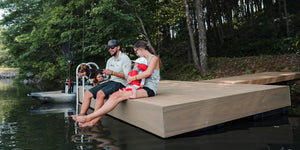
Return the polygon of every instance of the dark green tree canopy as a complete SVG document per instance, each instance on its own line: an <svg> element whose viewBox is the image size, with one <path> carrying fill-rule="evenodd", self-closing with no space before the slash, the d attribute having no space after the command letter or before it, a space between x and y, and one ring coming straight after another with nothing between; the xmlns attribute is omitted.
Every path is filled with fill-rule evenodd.
<svg viewBox="0 0 300 150"><path fill-rule="evenodd" d="M15 66L20 68L20 73L24 75L30 74L44 79L62 79L67 77L68 64L62 50L62 44L67 41L75 41L78 45L78 56L71 62L73 71L79 63L92 61L104 67L105 59L109 57L106 46L108 39L118 39L122 44L122 51L127 52L132 59L136 57L132 50L132 44L138 39L149 40L163 61L164 67L161 72L168 72L170 68L175 70L179 66L191 63L192 53L186 24L185 7L182 0L89 0L0 0L0 9L4 9L7 13L1 21L3 29L1 36L2 46L9 54L11 60ZM300 53L299 47L300 35L299 2L295 0L288 1L282 0L204 0L202 5L205 14L204 19L207 41L207 51L208 57L233 57L271 54ZM195 4L195 0L188 0L191 21L194 37L198 37L197 27L198 23ZM196 44L200 41L196 38Z"/></svg>

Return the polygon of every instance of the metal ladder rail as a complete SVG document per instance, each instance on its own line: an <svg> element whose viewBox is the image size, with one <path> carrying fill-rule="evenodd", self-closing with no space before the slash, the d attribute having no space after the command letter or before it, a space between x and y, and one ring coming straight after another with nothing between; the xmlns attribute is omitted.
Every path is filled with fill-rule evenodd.
<svg viewBox="0 0 300 150"><path fill-rule="evenodd" d="M79 81L78 81L79 79L77 74L79 73L79 69L81 65L87 65L90 69L92 68L91 65L93 65L97 68L95 69L99 69L98 65L96 63L92 62L87 62L89 63L82 63L77 66L76 71L76 114L78 114L79 100L79 93L78 88L79 90ZM85 79L83 78L88 78L83 76L82 79L82 98L84 98L84 90L85 84L84 86L85 81L84 81Z"/></svg>

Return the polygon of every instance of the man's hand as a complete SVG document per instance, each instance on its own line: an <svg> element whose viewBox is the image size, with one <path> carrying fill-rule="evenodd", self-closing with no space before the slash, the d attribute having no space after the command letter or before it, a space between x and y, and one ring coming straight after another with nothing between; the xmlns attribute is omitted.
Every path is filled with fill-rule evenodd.
<svg viewBox="0 0 300 150"><path fill-rule="evenodd" d="M104 69L103 72L103 73L107 75L111 75L112 73L112 71L108 69Z"/></svg>
<svg viewBox="0 0 300 150"><path fill-rule="evenodd" d="M101 74L98 74L96 78L97 78L98 81L102 82L104 80Z"/></svg>

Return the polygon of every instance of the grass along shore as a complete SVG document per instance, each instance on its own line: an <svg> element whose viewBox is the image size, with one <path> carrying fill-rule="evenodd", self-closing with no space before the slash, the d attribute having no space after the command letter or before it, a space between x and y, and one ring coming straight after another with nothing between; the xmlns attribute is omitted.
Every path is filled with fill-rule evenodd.
<svg viewBox="0 0 300 150"><path fill-rule="evenodd" d="M258 56L240 57L232 58L226 57L222 57L214 58L208 57L208 63L209 71L205 74L200 75L193 66L193 64L187 64L183 62L178 61L178 59L174 59L167 61L162 60L164 66L161 71L162 80L172 80L191 81L195 81L211 79L242 75L255 73L276 71L277 72L300 72L300 54L286 54L284 55L264 55ZM10 68L0 67L0 73L7 72L18 72L20 68Z"/></svg>
<svg viewBox="0 0 300 150"><path fill-rule="evenodd" d="M194 68L192 64L178 64L178 61L171 62L166 64L163 63L165 67L170 69L163 69L161 73L163 79L171 80L194 81L204 80L211 79L227 77L249 74L264 72L300 72L300 54L286 54L284 55L264 55L260 56L238 57L234 58L224 57L212 58L208 58L208 64L209 70L206 74L200 75Z"/></svg>
<svg viewBox="0 0 300 150"><path fill-rule="evenodd" d="M13 71L14 72L19 71L19 68L10 68L0 67L0 72L8 72Z"/></svg>
<svg viewBox="0 0 300 150"><path fill-rule="evenodd" d="M6 68L0 67L0 79L9 79L14 78L18 76L18 73L19 69L17 68Z"/></svg>

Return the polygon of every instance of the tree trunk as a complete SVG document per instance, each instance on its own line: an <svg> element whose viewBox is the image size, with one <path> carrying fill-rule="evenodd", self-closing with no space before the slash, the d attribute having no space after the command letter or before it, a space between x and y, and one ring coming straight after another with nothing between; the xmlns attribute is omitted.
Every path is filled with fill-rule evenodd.
<svg viewBox="0 0 300 150"><path fill-rule="evenodd" d="M246 13L246 17L249 18L250 16L250 9L249 0L245 0L245 4L246 10L245 9Z"/></svg>
<svg viewBox="0 0 300 150"><path fill-rule="evenodd" d="M206 17L207 27L208 25L208 31L211 31L211 19L210 21L211 17L211 13L210 2L209 0L206 0L206 6L207 10Z"/></svg>
<svg viewBox="0 0 300 150"><path fill-rule="evenodd" d="M282 12L281 0L279 0L277 1L278 5L278 15L280 16L280 20L282 23L283 17L281 12Z"/></svg>
<svg viewBox="0 0 300 150"><path fill-rule="evenodd" d="M206 61L207 53L206 36L206 29L204 23L205 19L203 9L203 1L201 0L196 0L195 3L196 3L196 7L197 19L198 24L199 48L199 55L200 59L201 71L202 73L206 73L207 71L207 59Z"/></svg>
<svg viewBox="0 0 300 150"><path fill-rule="evenodd" d="M288 37L289 35L289 29L288 16L286 4L286 0L283 0L284 4L284 12L286 20L286 33Z"/></svg>
<svg viewBox="0 0 300 150"><path fill-rule="evenodd" d="M224 41L223 26L222 16L222 12L221 7L219 2L216 3L217 7L216 5L217 11L217 13L216 13L219 25L217 26L220 27L216 29L218 29L219 40L221 45L223 45Z"/></svg>
<svg viewBox="0 0 300 150"><path fill-rule="evenodd" d="M187 0L184 0L185 6L185 10L187 19L186 21L188 29L190 40L190 42L192 50L192 54L195 68L199 71L201 71L200 64L199 66L198 58L196 50L196 48L194 40L193 33L190 21L189 8Z"/></svg>
<svg viewBox="0 0 300 150"><path fill-rule="evenodd" d="M259 0L257 1L255 2L257 3L255 3L257 7L258 11L258 12L262 11L262 4L261 6L262 2Z"/></svg>
<svg viewBox="0 0 300 150"><path fill-rule="evenodd" d="M219 44L217 45L222 45L222 41L219 39L221 39L221 35L217 21L218 21L218 14L216 12L218 11L216 5L215 7L216 3L215 5L214 1L211 1L211 7L213 14L212 12L212 17L213 31L215 39L215 42Z"/></svg>
<svg viewBox="0 0 300 150"><path fill-rule="evenodd" d="M254 4L252 3L255 3L251 0L249 3L249 6L250 10L249 8L250 12L250 18L251 26L253 26L254 22L254 11L253 7L254 9Z"/></svg>
<svg viewBox="0 0 300 150"><path fill-rule="evenodd" d="M145 37L148 43L148 44L152 46L149 38L146 31L144 24L142 20L139 16L137 12L136 7L132 6L134 9L135 16L137 17L140 23L143 30L143 33L140 33L141 35ZM123 2L130 6L132 5L126 0L122 0Z"/></svg>
<svg viewBox="0 0 300 150"><path fill-rule="evenodd" d="M232 12L233 10L233 4L229 1L224 1L226 16L226 18L228 22L228 27L232 36L234 36L234 28L232 20L233 20Z"/></svg>

